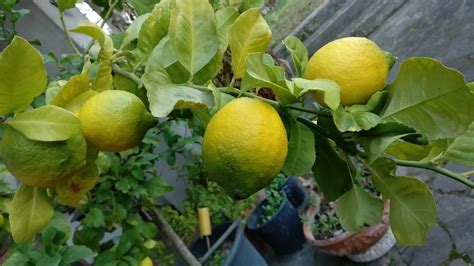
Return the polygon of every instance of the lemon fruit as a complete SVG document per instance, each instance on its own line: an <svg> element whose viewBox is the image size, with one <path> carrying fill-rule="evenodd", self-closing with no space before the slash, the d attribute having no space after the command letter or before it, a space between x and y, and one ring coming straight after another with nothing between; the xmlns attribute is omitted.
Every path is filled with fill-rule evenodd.
<svg viewBox="0 0 474 266"><path fill-rule="evenodd" d="M155 125L157 121L146 109L145 105L138 97L131 93L118 90L108 90L95 95L88 99L77 111L77 115L82 124L82 129L87 141L91 146L100 150L114 152L119 152L133 147L140 143L148 129Z"/></svg>
<svg viewBox="0 0 474 266"><path fill-rule="evenodd" d="M76 208L79 206L80 201L84 195L94 187L97 183L99 179L99 175L97 167L94 162L87 162L86 166L81 169L60 183L55 186L56 195L56 199L60 204Z"/></svg>
<svg viewBox="0 0 474 266"><path fill-rule="evenodd" d="M236 199L244 199L248 197L269 184L283 167L287 154L288 145L286 131L280 116L269 104L259 100L244 97L233 100L217 112L212 118L207 127L204 137L202 149L203 166L211 179L224 188L229 195Z"/></svg>
<svg viewBox="0 0 474 266"><path fill-rule="evenodd" d="M366 103L372 95L383 88L388 74L389 66L389 59L384 51L375 43L367 38L359 37L348 37L335 40L325 45L314 54L309 61L305 73L305 78L310 79L323 78L333 80L340 86L341 92L341 104L346 105L361 104ZM316 92L314 95L317 101L323 104L321 92Z"/></svg>
<svg viewBox="0 0 474 266"><path fill-rule="evenodd" d="M67 140L63 141L45 142L28 139L21 133L11 126L7 125L4 132L2 142L0 148L0 154L3 161L9 172L25 184L30 186L41 187L46 187L53 186L82 167L86 164L86 154L87 144L82 134L78 134Z"/></svg>
<svg viewBox="0 0 474 266"><path fill-rule="evenodd" d="M144 258L141 262L140 260L139 266L153 266L153 263L151 258L149 257Z"/></svg>

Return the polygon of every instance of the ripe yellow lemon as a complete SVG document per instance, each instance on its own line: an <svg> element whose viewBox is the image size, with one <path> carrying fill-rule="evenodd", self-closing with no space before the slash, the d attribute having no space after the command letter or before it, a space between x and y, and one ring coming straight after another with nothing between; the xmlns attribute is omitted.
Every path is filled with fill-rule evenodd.
<svg viewBox="0 0 474 266"><path fill-rule="evenodd" d="M346 105L361 104L366 103L372 95L383 88L388 74L389 66L389 60L384 51L375 43L367 38L359 37L348 37L335 40L325 45L317 51L308 62L305 74L305 78L310 79L323 78L333 80L340 86L341 92L341 104ZM322 96L318 92L314 97L322 104Z"/></svg>
<svg viewBox="0 0 474 266"><path fill-rule="evenodd" d="M138 97L131 93L118 90L108 90L95 95L88 99L77 111L77 115L82 124L82 130L88 143L93 147L104 151L119 152L133 147L140 143L148 129L155 125L157 121L146 109L145 105Z"/></svg>
<svg viewBox="0 0 474 266"><path fill-rule="evenodd" d="M63 141L46 142L31 140L27 138L21 133L12 127L7 125L4 132L0 148L0 153L3 161L9 172L25 184L30 186L41 187L46 187L53 186L82 167L86 164L86 154L87 144L82 134L78 134L67 140Z"/></svg>
<svg viewBox="0 0 474 266"><path fill-rule="evenodd" d="M216 113L208 124L204 137L202 149L203 166L210 178L224 188L229 195L236 199L244 199L271 183L273 179L283 167L287 154L288 146L286 130L278 113L268 104L260 100L243 97L233 100Z"/></svg>

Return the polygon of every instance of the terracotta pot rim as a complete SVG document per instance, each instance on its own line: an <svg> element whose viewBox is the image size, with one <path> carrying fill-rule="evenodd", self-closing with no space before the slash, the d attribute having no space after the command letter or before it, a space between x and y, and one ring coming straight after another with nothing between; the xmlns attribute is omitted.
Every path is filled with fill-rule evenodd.
<svg viewBox="0 0 474 266"><path fill-rule="evenodd" d="M344 242L350 238L355 236L362 235L366 235L371 236L375 234L380 234L380 237L374 237L373 241L369 242L367 248L375 244L387 231L389 227L389 211L390 207L388 199L384 204L382 219L381 223L368 227L366 227L356 232L344 232L343 234L333 237L329 239L316 239L312 233L311 226L314 222L314 216L320 209L320 203L318 202L317 206L309 206L306 212L307 220L303 224L303 228L304 234L308 242L313 245L317 246L326 251L338 255L353 255L358 254L361 252L354 253L350 253L346 251L342 250L330 250L324 249L334 245L340 242ZM310 197L317 196L317 195L314 191L310 191Z"/></svg>

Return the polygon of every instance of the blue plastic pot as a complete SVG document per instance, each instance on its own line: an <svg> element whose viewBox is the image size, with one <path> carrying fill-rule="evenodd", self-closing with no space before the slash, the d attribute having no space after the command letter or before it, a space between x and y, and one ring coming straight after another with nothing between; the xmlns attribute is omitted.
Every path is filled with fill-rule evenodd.
<svg viewBox="0 0 474 266"><path fill-rule="evenodd" d="M287 197L290 202L295 208L299 208L304 202L306 198L306 192L301 183L298 177L294 176L289 176L284 184L283 183L282 189L285 193Z"/></svg>
<svg viewBox="0 0 474 266"><path fill-rule="evenodd" d="M223 265L228 266L244 266L259 265L266 266L267 264L263 258L245 236L243 230L243 225L239 224L234 231L229 236L227 240L233 241L230 251L225 260ZM205 238L199 239L190 246L191 253L197 258L202 257L208 250ZM211 247L216 242L232 223L228 222L212 228L212 234L210 237ZM186 265L182 262L178 261L176 265Z"/></svg>
<svg viewBox="0 0 474 266"><path fill-rule="evenodd" d="M283 192L284 198L279 209L270 220L265 223L262 222L262 218L264 211L263 207L267 201L265 200L259 204L249 217L247 225L248 230L255 232L260 235L262 239L274 249L277 254L289 254L301 249L306 240L304 236L302 223L297 211L289 201Z"/></svg>

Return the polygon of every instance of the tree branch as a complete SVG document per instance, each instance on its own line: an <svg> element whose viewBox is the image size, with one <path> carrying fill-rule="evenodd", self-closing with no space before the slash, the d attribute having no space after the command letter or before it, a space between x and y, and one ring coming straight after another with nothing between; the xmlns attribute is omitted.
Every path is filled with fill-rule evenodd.
<svg viewBox="0 0 474 266"><path fill-rule="evenodd" d="M185 244L182 241L179 236L175 233L173 229L154 207L150 207L144 212L151 217L151 220L156 226L166 237L173 246L173 247L177 252L186 264L190 266L198 266L202 265L199 262L189 250Z"/></svg>
<svg viewBox="0 0 474 266"><path fill-rule="evenodd" d="M464 184L472 188L474 188L474 181L471 180L461 173L456 173L444 168L434 164L430 162L424 162L410 161L394 159L395 163L400 166L410 167L421 168L433 171L444 175L448 177Z"/></svg>

